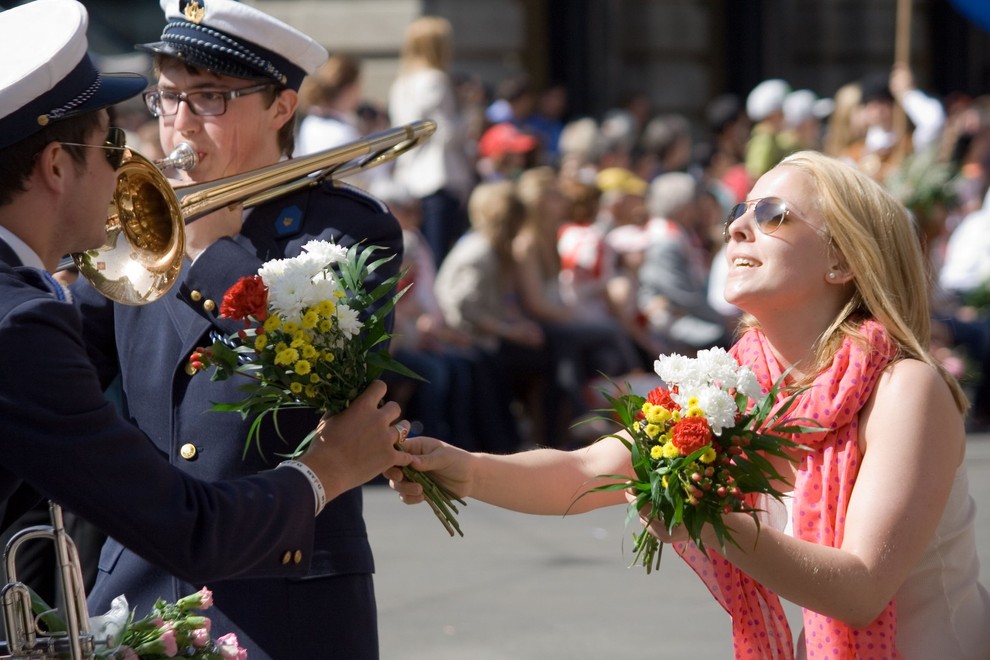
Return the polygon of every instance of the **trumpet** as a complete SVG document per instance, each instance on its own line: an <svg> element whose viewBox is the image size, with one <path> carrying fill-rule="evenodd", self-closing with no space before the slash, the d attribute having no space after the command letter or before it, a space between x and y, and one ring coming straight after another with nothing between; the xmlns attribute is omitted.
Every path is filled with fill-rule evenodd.
<svg viewBox="0 0 990 660"><path fill-rule="evenodd" d="M185 225L214 211L239 203L247 209L329 179L335 180L385 164L418 145L435 132L436 122L421 120L372 134L356 141L299 158L294 158L238 175L208 182L173 187L161 170L165 167L188 169L195 154L172 152L164 161L153 162L128 148L117 174L117 184L108 211L105 244L98 248L75 254L59 265L59 270L73 266L105 297L123 304L143 305L161 298L177 280L184 256Z"/></svg>
<svg viewBox="0 0 990 660"><path fill-rule="evenodd" d="M91 631L81 566L75 544L65 530L62 509L56 502L49 502L52 526L39 525L20 530L9 541L4 551L4 564L7 582L0 592L7 637L6 648L0 648L0 659L43 659L70 658L77 660L95 657L95 641ZM31 592L25 584L18 581L15 567L17 550L23 543L46 538L54 543L65 610L65 631L44 631L39 628L32 607Z"/></svg>

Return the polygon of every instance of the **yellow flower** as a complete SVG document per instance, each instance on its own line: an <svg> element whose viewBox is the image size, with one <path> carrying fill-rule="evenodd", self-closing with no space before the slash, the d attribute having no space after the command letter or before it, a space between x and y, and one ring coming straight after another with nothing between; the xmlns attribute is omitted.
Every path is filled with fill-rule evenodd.
<svg viewBox="0 0 990 660"><path fill-rule="evenodd" d="M668 478L665 474L661 479L661 482L664 488L668 487L669 481L668 482Z"/></svg>
<svg viewBox="0 0 990 660"><path fill-rule="evenodd" d="M294 334L291 343L291 347L296 348L300 348L305 345L310 343L309 337L305 333L299 332Z"/></svg>
<svg viewBox="0 0 990 660"><path fill-rule="evenodd" d="M327 333L331 331L332 327L332 321L325 319L319 322L319 331L323 333Z"/></svg>
<svg viewBox="0 0 990 660"><path fill-rule="evenodd" d="M653 424L664 425L671 417L671 412L663 406L653 405L648 403L643 406L643 411L648 422ZM648 405L650 409L646 409Z"/></svg>
<svg viewBox="0 0 990 660"><path fill-rule="evenodd" d="M314 309L321 318L328 318L335 312L335 304L328 300L323 300L316 305Z"/></svg>
<svg viewBox="0 0 990 660"><path fill-rule="evenodd" d="M295 363L294 368L295 373L299 375L305 375L311 372L311 364L306 360L300 360Z"/></svg>
<svg viewBox="0 0 990 660"><path fill-rule="evenodd" d="M298 382L292 382L289 387L290 391L294 394L298 394L302 392L303 388L302 384Z"/></svg>
<svg viewBox="0 0 990 660"><path fill-rule="evenodd" d="M307 397L312 399L316 397L316 388L311 385L307 385L304 390Z"/></svg>
<svg viewBox="0 0 990 660"><path fill-rule="evenodd" d="M285 366L291 365L299 359L298 351L293 348L286 348L277 353L274 361L276 365Z"/></svg>
<svg viewBox="0 0 990 660"><path fill-rule="evenodd" d="M292 321L288 321L283 324L282 328L285 333L292 335L299 331L299 324Z"/></svg>
<svg viewBox="0 0 990 660"><path fill-rule="evenodd" d="M319 352L311 344L307 344L302 347L302 354L303 358L310 360L318 356Z"/></svg>
<svg viewBox="0 0 990 660"><path fill-rule="evenodd" d="M680 449L671 442L667 442L663 447L663 454L664 458L673 459L680 455Z"/></svg>
<svg viewBox="0 0 990 660"><path fill-rule="evenodd" d="M330 363L334 362L335 358L334 354L328 351L323 353L322 358L324 362Z"/></svg>
<svg viewBox="0 0 990 660"><path fill-rule="evenodd" d="M338 290L334 292L334 296L338 298L338 299L342 299L346 296L345 292L338 289Z"/></svg>
<svg viewBox="0 0 990 660"><path fill-rule="evenodd" d="M658 445L652 447L650 451L651 458L654 460L659 460L663 455L663 447Z"/></svg>
<svg viewBox="0 0 990 660"><path fill-rule="evenodd" d="M699 458L702 463L709 464L713 462L716 458L716 453L714 449L710 446L703 451Z"/></svg>
<svg viewBox="0 0 990 660"><path fill-rule="evenodd" d="M647 424L644 430L650 438L655 438L661 433L663 429L659 426L655 424Z"/></svg>
<svg viewBox="0 0 990 660"><path fill-rule="evenodd" d="M266 347L267 343L267 336L263 334L256 335L254 347L256 351L260 353Z"/></svg>
<svg viewBox="0 0 990 660"><path fill-rule="evenodd" d="M685 413L685 417L704 417L705 413L703 409L697 405L689 406Z"/></svg>
<svg viewBox="0 0 990 660"><path fill-rule="evenodd" d="M319 320L318 313L313 309L309 309L304 315L302 319L301 324L304 329L310 329L314 328L317 324Z"/></svg>
<svg viewBox="0 0 990 660"><path fill-rule="evenodd" d="M675 423L681 420L682 418L682 412L679 410L673 410L671 416L671 421Z"/></svg>
<svg viewBox="0 0 990 660"><path fill-rule="evenodd" d="M270 333L278 330L281 324L280 318L276 315L273 314L266 319L263 326L266 332Z"/></svg>
<svg viewBox="0 0 990 660"><path fill-rule="evenodd" d="M319 374L315 373L310 373L310 382L314 384L315 384L319 383L321 379L320 378Z"/></svg>

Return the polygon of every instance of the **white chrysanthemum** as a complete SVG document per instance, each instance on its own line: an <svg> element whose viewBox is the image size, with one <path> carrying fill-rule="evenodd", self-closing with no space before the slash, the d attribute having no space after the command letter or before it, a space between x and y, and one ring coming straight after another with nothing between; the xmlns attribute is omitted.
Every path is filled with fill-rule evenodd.
<svg viewBox="0 0 990 660"><path fill-rule="evenodd" d="M358 314L358 312L345 304L338 304L336 308L335 314L338 320L339 327L344 337L349 339L359 334L363 326Z"/></svg>
<svg viewBox="0 0 990 660"><path fill-rule="evenodd" d="M319 262L321 269L331 264L338 263L345 261L347 254L346 249L332 242L318 240L314 240L306 243L302 248L304 252Z"/></svg>
<svg viewBox="0 0 990 660"><path fill-rule="evenodd" d="M761 398L763 395L762 389L754 372L748 367L743 366L738 370L736 381L736 389L749 398L755 400Z"/></svg>
<svg viewBox="0 0 990 660"><path fill-rule="evenodd" d="M733 397L725 391L712 385L701 387L696 394L699 406L705 411L706 418L714 434L719 436L722 430L735 425L735 417L738 411Z"/></svg>
<svg viewBox="0 0 990 660"><path fill-rule="evenodd" d="M258 272L268 288L269 296L269 306L277 313L285 319L295 320L301 317L304 309L310 305L309 300L312 292L313 282L313 273L307 262L293 259L267 261Z"/></svg>
<svg viewBox="0 0 990 660"><path fill-rule="evenodd" d="M696 377L694 373L695 365L691 359L679 354L661 355L655 362L654 368L656 373L669 388L678 387L688 387L690 383L696 382Z"/></svg>
<svg viewBox="0 0 990 660"><path fill-rule="evenodd" d="M701 382L716 383L725 388L731 388L736 384L739 365L735 359L723 348L717 347L700 351L697 355L697 372L702 380Z"/></svg>

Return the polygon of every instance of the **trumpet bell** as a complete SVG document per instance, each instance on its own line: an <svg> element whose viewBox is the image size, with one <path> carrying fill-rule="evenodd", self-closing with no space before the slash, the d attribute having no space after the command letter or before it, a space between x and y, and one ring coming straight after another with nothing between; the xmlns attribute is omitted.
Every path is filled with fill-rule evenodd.
<svg viewBox="0 0 990 660"><path fill-rule="evenodd" d="M129 149L118 172L117 186L108 210L105 244L101 247L72 255L81 276L85 277L105 296L117 302L130 305L142 305L158 299L169 289L178 277L184 256L184 230L181 211L170 184L150 160Z"/></svg>

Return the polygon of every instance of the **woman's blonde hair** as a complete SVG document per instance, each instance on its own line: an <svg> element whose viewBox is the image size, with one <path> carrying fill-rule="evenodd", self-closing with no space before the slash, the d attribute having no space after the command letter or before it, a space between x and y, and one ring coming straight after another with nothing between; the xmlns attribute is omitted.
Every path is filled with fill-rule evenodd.
<svg viewBox="0 0 990 660"><path fill-rule="evenodd" d="M854 167L817 152L804 151L788 156L777 166L797 168L809 177L817 191L816 208L824 219L830 246L845 262L853 276L852 294L843 309L819 340L812 374L826 368L845 337L857 337L863 320L870 317L883 325L899 351L899 356L921 360L936 369L948 384L961 412L969 406L957 381L945 371L929 351L930 329L929 282L918 238L907 210L877 182Z"/></svg>
<svg viewBox="0 0 990 660"><path fill-rule="evenodd" d="M503 265L511 263L511 245L525 218L525 209L515 192L515 184L508 180L488 183L482 183L476 186L469 197L467 209L472 228L488 239Z"/></svg>
<svg viewBox="0 0 990 660"><path fill-rule="evenodd" d="M447 71L452 58L452 26L447 19L436 16L423 16L410 23L406 30L401 53L401 70L406 71L426 68Z"/></svg>

